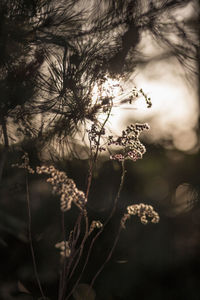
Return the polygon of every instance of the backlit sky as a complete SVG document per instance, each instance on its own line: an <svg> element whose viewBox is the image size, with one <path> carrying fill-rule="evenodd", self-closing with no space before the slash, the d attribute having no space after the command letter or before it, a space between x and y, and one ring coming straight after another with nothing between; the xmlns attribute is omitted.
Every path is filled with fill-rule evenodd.
<svg viewBox="0 0 200 300"><path fill-rule="evenodd" d="M198 77L191 73L189 74L190 78L189 79L185 77L185 70L174 57L161 60L154 59L154 57L159 56L159 49L155 43L151 40L149 36L144 36L139 46L140 50L144 48L143 52L153 58L149 63L138 67L132 77L132 81L128 84L130 88L136 85L139 89L142 88L147 95L151 98L152 104L152 108L147 108L144 99L139 98L133 107L137 109L123 110L118 108L114 110L113 114L112 125L114 124L121 130L124 125L122 121L122 117L130 122L130 121L149 122L151 129L148 135L151 141L156 142L172 140L171 146L183 151L193 151L198 148L198 140L197 133L199 112L198 93Z"/></svg>
<svg viewBox="0 0 200 300"><path fill-rule="evenodd" d="M167 51L164 47L159 47L157 43L150 36L147 32L143 32L142 38L137 49L148 61L143 64L139 64L134 72L132 77L129 82L122 84L125 92L129 93L135 85L138 89L142 88L147 95L151 98L152 104L152 108L147 108L144 99L140 98L137 102L133 104L133 110L128 105L125 109L118 107L114 107L112 115L109 124L112 130L116 133L124 129L125 124L132 122L148 122L152 128L146 135L152 142L159 143L164 142L165 146L188 152L195 152L199 147L198 137L197 135L199 112L198 85L198 80L197 76L182 67L173 55L164 59L162 55ZM185 21L196 13L198 4L195 0L179 9L174 9L173 14L174 18L179 21ZM197 68L194 64L193 69Z"/></svg>

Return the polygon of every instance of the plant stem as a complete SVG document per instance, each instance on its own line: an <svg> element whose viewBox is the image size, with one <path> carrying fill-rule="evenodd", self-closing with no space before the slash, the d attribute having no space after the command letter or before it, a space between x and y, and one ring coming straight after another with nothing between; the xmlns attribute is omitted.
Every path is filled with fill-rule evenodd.
<svg viewBox="0 0 200 300"><path fill-rule="evenodd" d="M79 252L79 254L74 266L69 277L69 279L71 278L82 256L83 251L85 243L88 237L88 228L89 230L88 218L89 217L85 216L85 233L82 241L80 246L78 250ZM82 271L80 275L78 278L69 294L67 295L66 300L69 299L69 298L77 286L81 278L82 274Z"/></svg>
<svg viewBox="0 0 200 300"><path fill-rule="evenodd" d="M78 253L78 256L70 274L68 279L70 279L74 273L77 267L82 256L83 251L85 244L86 241L89 235L89 224L88 222L87 211L83 212L85 220L85 233L80 245L76 252L75 252L73 256L71 256L70 260L68 263L68 271L66 275L65 273L65 280L67 279L68 273L73 261L73 260L76 256ZM99 133L97 147L94 155L93 155L91 150L90 162L88 178L87 186L85 195L87 200L88 198L92 181L93 172L97 159L99 151L100 142L101 136ZM83 269L81 272L79 277L78 278L69 294L67 296L66 300L69 299L69 298L77 286L81 278L86 265L85 263ZM106 117L106 118L101 126L100 132L101 132L108 120L111 112L112 106L111 106ZM80 230L80 225L82 217L82 213L81 212L80 218L78 222L78 227ZM77 237L73 242L74 246L73 248L74 248L76 244L78 239ZM80 232L79 231L78 237L79 237ZM64 292L63 295L64 297Z"/></svg>
<svg viewBox="0 0 200 300"><path fill-rule="evenodd" d="M113 253L117 243L119 239L122 228L121 224L120 224L117 235L116 236L112 247L109 252L107 257L106 258L104 262L96 273L92 280L90 285L90 289L91 289L96 279L102 271L104 268L106 264L110 259ZM88 292L89 294L89 289Z"/></svg>
<svg viewBox="0 0 200 300"><path fill-rule="evenodd" d="M103 226L97 233L92 240L91 244L90 245L89 249L85 262L82 272L83 272L86 266L88 261L94 244L99 235L101 234L110 220L114 214L117 206L117 202L120 196L122 188L123 188L124 181L126 172L124 164L124 160L122 163L122 172L120 182L119 188L117 192L117 194L114 200L114 204L112 210L110 214L106 220ZM107 260L106 261L107 263Z"/></svg>
<svg viewBox="0 0 200 300"><path fill-rule="evenodd" d="M39 276L36 263L35 255L33 247L31 224L32 224L31 214L30 201L29 188L28 181L28 177L27 170L25 170L26 172L26 195L27 201L28 219L28 236L30 247L32 259L34 272L35 276L42 298L45 299L44 293L43 291L39 277Z"/></svg>
<svg viewBox="0 0 200 300"><path fill-rule="evenodd" d="M100 144L101 134L99 134L98 138L97 147L94 156L92 155L91 144L90 145L90 152L91 150L90 161L89 172L87 185L86 194L86 198L88 198L89 193L92 181L93 171L98 157L99 149ZM102 131L102 130L105 126L110 116L112 108L112 106L111 106L106 117L106 118L103 123L101 127L100 132Z"/></svg>
<svg viewBox="0 0 200 300"><path fill-rule="evenodd" d="M122 163L122 171L119 188L117 192L117 194L114 200L114 203L113 208L110 214L106 220L103 227L99 230L92 240L90 244L89 250L82 269L77 281L73 287L73 288L70 293L66 299L67 300L73 292L78 284L81 278L89 260L90 255L94 244L99 235L101 234L112 217L116 209L118 199L119 199L124 182L126 172L124 164L124 160ZM97 272L92 281L91 286L91 288L93 284L97 277L103 269L106 263L107 263L111 256L114 250L116 245L119 238L120 232L121 232L121 228L119 228L119 230L115 240L113 246L110 251L108 255L108 256L103 264Z"/></svg>
<svg viewBox="0 0 200 300"><path fill-rule="evenodd" d="M65 277L66 269L66 239L65 224L64 213L63 211L61 216L62 224L62 230L64 245L64 254L65 252L63 266L60 276L59 294L58 300L62 300L64 296L63 297L66 287Z"/></svg>

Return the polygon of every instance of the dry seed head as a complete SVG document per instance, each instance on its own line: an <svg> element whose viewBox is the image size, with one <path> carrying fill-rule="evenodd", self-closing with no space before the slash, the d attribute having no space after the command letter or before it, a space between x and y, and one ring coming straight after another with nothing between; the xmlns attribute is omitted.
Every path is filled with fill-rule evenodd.
<svg viewBox="0 0 200 300"><path fill-rule="evenodd" d="M130 159L134 161L135 161L142 158L144 153L146 152L146 149L144 145L140 142L139 137L140 133L144 130L148 130L150 128L148 124L146 123L142 124L136 123L137 124L132 124L128 126L127 126L126 130L123 130L121 136L116 137L118 138L113 138L113 136L109 136L108 139L108 146L111 145L119 146L121 149L121 153L114 154L109 157L113 160L122 161L126 159Z"/></svg>
<svg viewBox="0 0 200 300"><path fill-rule="evenodd" d="M60 250L60 255L63 257L69 257L71 253L71 248L70 250L69 242L67 241L63 242L65 241L63 241L58 243L55 245L56 248Z"/></svg>
<svg viewBox="0 0 200 300"><path fill-rule="evenodd" d="M103 227L103 224L99 221L94 221L96 220L92 221L91 226L90 224L89 235L90 235L95 228L98 228L99 229Z"/></svg>
<svg viewBox="0 0 200 300"><path fill-rule="evenodd" d="M104 135L105 135L105 128L100 126L99 125L99 129L97 124L93 123L90 130L87 130L88 134L88 138L90 142L91 148L93 151L97 149L101 152L106 150L106 148L102 146L100 146L101 137Z"/></svg>
<svg viewBox="0 0 200 300"><path fill-rule="evenodd" d="M126 227L125 226L127 219L131 218L130 217L130 215L128 214L124 214L121 220L121 226L124 230Z"/></svg>
<svg viewBox="0 0 200 300"><path fill-rule="evenodd" d="M87 200L85 196L84 192L81 191L77 189L76 185L72 179L68 178L66 174L65 173L58 170L53 166L48 167L46 166L36 167L36 171L39 175L43 173L51 176L46 180L52 185L54 195L55 194L60 195L60 201L61 211L65 212L71 208L72 202L76 205L79 209L84 210Z"/></svg>
<svg viewBox="0 0 200 300"><path fill-rule="evenodd" d="M152 105L151 98L149 98L143 90L142 87L139 91L135 86L132 91L134 97L136 97L136 98L140 95L142 95L144 98L146 102L148 108L150 108Z"/></svg>
<svg viewBox="0 0 200 300"><path fill-rule="evenodd" d="M30 174L34 174L36 172L30 167L29 162L29 158L28 153L25 152L23 156L22 157L23 163L19 164L18 163L16 164L12 164L12 167L16 167L26 169Z"/></svg>
<svg viewBox="0 0 200 300"><path fill-rule="evenodd" d="M151 205L147 205L142 203L140 204L135 204L127 207L127 212L129 213L124 214L124 215L121 220L121 225L124 229L125 228L125 224L127 219L130 218L131 215L137 215L140 219L142 224L146 224L149 222L148 218L150 218L152 223L158 223L160 219L158 213L156 212L155 211Z"/></svg>

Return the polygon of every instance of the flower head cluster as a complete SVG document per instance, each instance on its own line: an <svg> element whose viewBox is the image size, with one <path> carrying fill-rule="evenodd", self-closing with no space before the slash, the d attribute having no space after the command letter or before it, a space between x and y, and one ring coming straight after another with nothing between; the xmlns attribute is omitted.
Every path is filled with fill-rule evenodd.
<svg viewBox="0 0 200 300"><path fill-rule="evenodd" d="M29 173L33 174L36 172L30 167L29 162L29 158L28 153L25 152L23 156L22 157L23 162L20 164L16 163L18 164L12 164L12 167L16 167L24 169L26 169Z"/></svg>
<svg viewBox="0 0 200 300"><path fill-rule="evenodd" d="M135 86L132 91L133 92L133 96L137 98L139 95L142 95L144 98L146 102L148 108L150 108L152 105L151 99L146 95L146 92L145 94L143 90L142 87L139 91Z"/></svg>
<svg viewBox="0 0 200 300"><path fill-rule="evenodd" d="M63 242L65 241L63 241L58 243L54 246L61 251L60 252L60 253L62 257L69 257L71 253L71 248L70 250L69 242L67 241Z"/></svg>
<svg viewBox="0 0 200 300"><path fill-rule="evenodd" d="M100 146L101 136L105 135L105 129L104 127L98 128L97 124L93 123L90 130L87 130L88 134L88 136L91 146L91 150L96 150L98 147L99 152L104 151L106 150L105 147Z"/></svg>
<svg viewBox="0 0 200 300"><path fill-rule="evenodd" d="M150 128L148 124L147 123L141 124L135 123L137 124L132 124L128 126L126 130L122 131L122 135L114 139L113 136L109 136L108 141L108 145L112 145L119 146L122 148L122 153L118 153L110 156L111 159L115 160L122 161L126 159L130 159L134 161L138 160L136 159L141 159L146 151L146 149L144 145L140 142L139 137L140 133L144 130L148 130Z"/></svg>
<svg viewBox="0 0 200 300"><path fill-rule="evenodd" d="M142 203L140 204L135 204L127 207L127 209L128 213L124 214L124 215L121 220L121 225L124 229L125 228L125 224L127 219L129 219L131 215L137 215L140 219L142 224L146 224L149 222L147 218L147 217L150 218L152 223L158 223L160 218L158 214L151 205L147 205Z"/></svg>
<svg viewBox="0 0 200 300"><path fill-rule="evenodd" d="M84 210L87 200L85 196L84 192L81 191L77 189L76 185L72 179L68 178L66 174L65 173L58 170L53 166L47 167L48 166L44 166L40 167L36 167L36 172L39 174L45 173L50 175L50 178L47 179L47 182L51 183L53 187L53 191L55 194L60 195L61 211L65 212L66 211L70 209L71 207L72 202L82 210Z"/></svg>
<svg viewBox="0 0 200 300"><path fill-rule="evenodd" d="M99 221L94 221L96 220L92 221L91 226L90 224L89 235L90 235L95 228L99 228L98 229L103 227L103 224Z"/></svg>

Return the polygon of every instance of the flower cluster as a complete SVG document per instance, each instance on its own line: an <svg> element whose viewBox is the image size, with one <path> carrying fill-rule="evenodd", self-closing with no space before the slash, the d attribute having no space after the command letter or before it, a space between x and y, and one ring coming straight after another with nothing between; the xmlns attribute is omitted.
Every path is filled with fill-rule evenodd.
<svg viewBox="0 0 200 300"><path fill-rule="evenodd" d="M145 124L140 124L136 123L136 125L132 124L128 126L126 130L122 131L122 135L114 139L113 136L109 136L108 141L108 145L113 145L122 147L122 153L118 153L110 156L111 159L119 161L122 161L126 159L130 159L134 161L138 160L136 159L141 159L146 150L145 146L140 142L139 137L140 133L144 130L148 130L150 128L148 124L144 123Z"/></svg>
<svg viewBox="0 0 200 300"><path fill-rule="evenodd" d="M87 130L88 134L89 142L90 140L91 150L96 150L98 147L99 152L104 151L106 150L105 147L100 146L100 144L101 136L105 135L105 128L103 127L102 126L99 130L97 124L93 123L90 130Z"/></svg>
<svg viewBox="0 0 200 300"><path fill-rule="evenodd" d="M90 235L95 228L102 228L103 226L103 224L99 221L94 221L96 220L92 221L91 226L90 224L89 235Z"/></svg>
<svg viewBox="0 0 200 300"><path fill-rule="evenodd" d="M82 210L86 209L85 208L85 205L87 201L84 192L81 191L77 189L76 185L72 179L68 178L66 174L65 173L58 170L53 166L48 167L46 166L36 167L36 172L39 174L46 173L44 174L49 174L51 177L47 179L47 182L51 183L53 187L53 192L56 194L60 195L61 212L62 211L64 212L70 209L71 207L72 202Z"/></svg>
<svg viewBox="0 0 200 300"><path fill-rule="evenodd" d="M63 241L58 243L54 246L61 251L60 252L60 253L62 257L69 257L71 253L71 248L70 250L69 242L67 241L63 242L65 241Z"/></svg>
<svg viewBox="0 0 200 300"><path fill-rule="evenodd" d="M152 105L151 99L145 94L142 88L139 90L135 87L132 91L133 95L133 96L137 98L139 95L139 94L143 96L146 102L148 108L150 108Z"/></svg>
<svg viewBox="0 0 200 300"><path fill-rule="evenodd" d="M127 207L127 209L128 213L124 214L124 215L121 220L121 225L124 229L125 228L125 224L127 219L129 219L131 215L137 215L140 219L142 224L146 224L149 222L147 218L147 217L150 218L152 223L158 223L160 218L159 217L158 213L156 212L155 211L151 205L147 205L142 203L140 204L135 204Z"/></svg>
<svg viewBox="0 0 200 300"><path fill-rule="evenodd" d="M12 167L16 167L20 168L25 169L31 174L33 174L36 172L30 167L29 162L29 158L28 153L25 152L23 156L22 157L23 163L19 164L18 163L16 164L12 164Z"/></svg>

